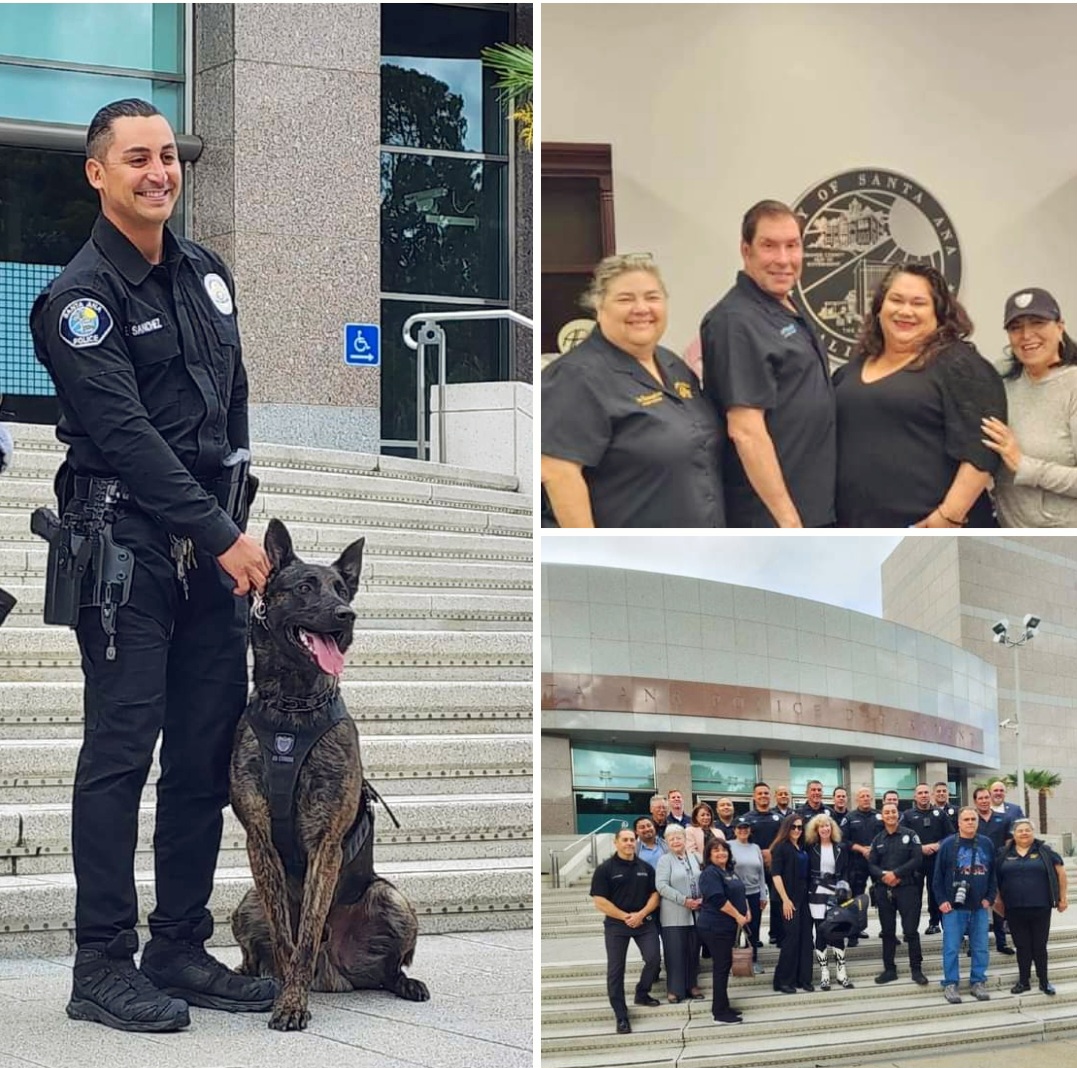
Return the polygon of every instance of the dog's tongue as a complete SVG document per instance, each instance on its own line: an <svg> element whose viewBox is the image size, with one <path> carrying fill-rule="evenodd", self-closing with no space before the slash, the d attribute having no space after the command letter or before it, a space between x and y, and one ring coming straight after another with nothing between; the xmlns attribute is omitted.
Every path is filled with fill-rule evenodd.
<svg viewBox="0 0 1077 1068"><path fill-rule="evenodd" d="M304 635L309 643L309 648L322 672L338 677L342 674L344 666L344 655L332 638L320 634L304 631Z"/></svg>

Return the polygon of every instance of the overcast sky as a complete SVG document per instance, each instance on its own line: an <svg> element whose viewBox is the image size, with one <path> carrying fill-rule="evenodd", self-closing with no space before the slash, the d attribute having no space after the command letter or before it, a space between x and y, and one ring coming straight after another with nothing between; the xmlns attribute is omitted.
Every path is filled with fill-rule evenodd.
<svg viewBox="0 0 1077 1068"><path fill-rule="evenodd" d="M798 534L791 536L782 535L622 536L547 535L542 538L541 557L543 562L589 564L682 575L754 587L802 597L875 615L881 616L881 564L901 540L901 535L849 536Z"/></svg>

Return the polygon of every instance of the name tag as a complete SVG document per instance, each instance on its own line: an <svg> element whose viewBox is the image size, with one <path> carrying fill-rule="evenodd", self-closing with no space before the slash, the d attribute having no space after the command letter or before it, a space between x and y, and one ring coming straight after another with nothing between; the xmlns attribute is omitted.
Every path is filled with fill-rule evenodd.
<svg viewBox="0 0 1077 1068"><path fill-rule="evenodd" d="M163 329L163 325L159 317L155 317L140 324L132 324L129 328L130 336L136 337L144 335L148 333Z"/></svg>
<svg viewBox="0 0 1077 1068"><path fill-rule="evenodd" d="M789 338L793 336L797 333L797 328L795 324L790 323L782 329L780 333L783 338Z"/></svg>
<svg viewBox="0 0 1077 1068"><path fill-rule="evenodd" d="M638 404L645 407L656 405L664 399L664 395L660 390L639 395L635 399Z"/></svg>

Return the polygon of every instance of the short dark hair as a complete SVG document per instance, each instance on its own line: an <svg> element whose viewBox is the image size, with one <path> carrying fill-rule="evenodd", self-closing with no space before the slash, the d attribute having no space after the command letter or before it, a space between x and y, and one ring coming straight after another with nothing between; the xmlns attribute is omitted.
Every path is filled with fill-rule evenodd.
<svg viewBox="0 0 1077 1068"><path fill-rule="evenodd" d="M103 160L111 143L112 127L116 119L123 117L150 117L162 114L160 110L150 102L137 98L126 98L106 105L98 110L89 124L86 141L86 157Z"/></svg>
<svg viewBox="0 0 1077 1068"><path fill-rule="evenodd" d="M638 837L638 829L641 822L650 822L654 824L653 819L649 816L641 816L636 819L633 825L633 829Z"/></svg>
<svg viewBox="0 0 1077 1068"><path fill-rule="evenodd" d="M770 790L769 784L763 781L759 781L754 784L753 788L753 792L760 787L764 787Z"/></svg>
<svg viewBox="0 0 1077 1068"><path fill-rule="evenodd" d="M753 241L760 218L769 217L781 217L788 216L796 220L796 215L788 205L780 201L772 199L764 199L753 205L744 215L742 221L741 236L744 243L750 245Z"/></svg>
<svg viewBox="0 0 1077 1068"><path fill-rule="evenodd" d="M936 789L941 786L945 787L949 793L949 783L942 781L934 783L934 788Z"/></svg>
<svg viewBox="0 0 1077 1068"><path fill-rule="evenodd" d="M986 787L979 787L974 790L973 795L974 799L982 793L984 793L990 796L990 790Z"/></svg>

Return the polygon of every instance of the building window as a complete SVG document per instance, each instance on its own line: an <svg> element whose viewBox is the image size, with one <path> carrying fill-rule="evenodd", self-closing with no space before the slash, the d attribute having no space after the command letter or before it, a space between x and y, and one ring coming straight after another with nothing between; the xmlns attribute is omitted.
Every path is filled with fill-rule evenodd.
<svg viewBox="0 0 1077 1068"><path fill-rule="evenodd" d="M755 756L751 754L693 752L691 752L692 795L750 795L757 777L757 766Z"/></svg>
<svg viewBox="0 0 1077 1068"><path fill-rule="evenodd" d="M880 798L889 790L896 790L902 800L912 800L915 793L915 788L919 780L917 764L876 762L874 766L874 786L876 798Z"/></svg>
<svg viewBox="0 0 1077 1068"><path fill-rule="evenodd" d="M402 322L417 312L511 307L510 236L512 223L508 117L492 85L497 78L481 62L481 48L509 40L510 26L508 4L474 8L444 4L382 4L381 91L382 108L381 209L382 363L381 367L382 452L408 456L417 455L417 399L416 354L403 343ZM494 381L510 377L508 327L494 319L487 323L446 323L447 383ZM425 367L426 395L439 378L437 366Z"/></svg>
<svg viewBox="0 0 1077 1068"><path fill-rule="evenodd" d="M645 747L574 744L571 749L576 832L582 834L601 829L605 832L615 832L621 824L631 825L636 818L649 812L649 802L655 791L654 751Z"/></svg>
<svg viewBox="0 0 1077 1068"><path fill-rule="evenodd" d="M840 785L845 785L841 763L837 760L830 761L815 759L790 758L790 787L795 801L806 796L807 782L817 780L822 782L825 796L832 796L833 789Z"/></svg>

